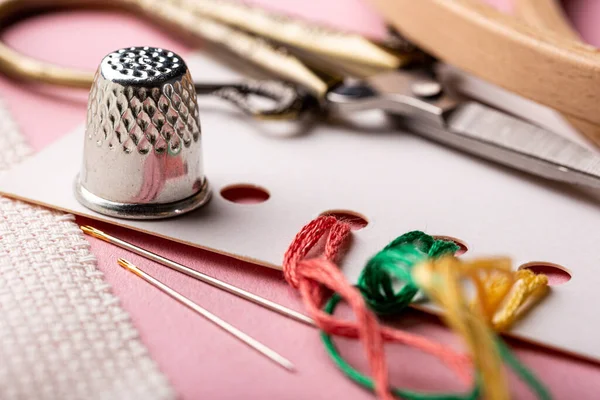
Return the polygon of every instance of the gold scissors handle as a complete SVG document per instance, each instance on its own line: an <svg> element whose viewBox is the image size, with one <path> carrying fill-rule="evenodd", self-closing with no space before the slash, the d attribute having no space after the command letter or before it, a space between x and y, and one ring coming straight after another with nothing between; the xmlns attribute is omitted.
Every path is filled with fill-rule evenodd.
<svg viewBox="0 0 600 400"><path fill-rule="evenodd" d="M23 55L0 42L0 68L3 72L12 77L35 82L53 84L63 86L81 88L90 88L93 78L93 73L71 69L39 61L33 58ZM48 9L74 7L80 8L105 6L101 0L54 0L50 1L38 0L0 0L0 26L4 27L19 18L33 11Z"/></svg>
<svg viewBox="0 0 600 400"><path fill-rule="evenodd" d="M205 39L227 49L243 59L250 61L265 70L286 80L299 84L316 96L322 96L332 84L338 82L341 78L323 73L318 74L294 56L283 49L244 32L195 13L186 8L169 1L155 0L115 0L111 1L93 0L0 0L0 26L5 27L20 16L60 8L106 8L123 9L149 18L181 34L182 33L194 39ZM90 88L94 74L90 71L82 71L43 62L21 54L0 42L0 69L12 77L35 82L80 88Z"/></svg>
<svg viewBox="0 0 600 400"><path fill-rule="evenodd" d="M392 23L396 29L408 39L445 62L458 67L517 94L593 124L600 124L600 115L598 108L600 97L600 55L595 48L552 33L545 29L535 28L516 18L503 14L478 0L371 0Z"/></svg>
<svg viewBox="0 0 600 400"><path fill-rule="evenodd" d="M299 84L317 97L323 97L332 84L338 83L343 78L338 74L324 71L322 66L317 67L312 60L300 60L298 54L292 54L284 48L262 39L270 38L296 48L330 57L346 64L356 63L357 67L361 65L383 69L396 68L412 61L415 56L411 52L397 51L375 43L359 35L313 26L295 19L265 12L259 9L225 1L213 0L114 0L110 1L92 0L0 0L0 21L4 27L21 14L40 12L48 9L89 7L123 9L149 18L173 31L195 39L201 38L225 48L234 54L285 80ZM91 72L78 71L41 62L20 54L0 42L0 68L6 73L21 79L74 87L90 87L92 80Z"/></svg>
<svg viewBox="0 0 600 400"><path fill-rule="evenodd" d="M410 59L411 55L399 53L371 41L360 35L348 32L342 32L310 24L301 20L269 12L260 8L246 5L238 1L216 0L165 0L169 2L177 2L182 6L197 14L223 22L272 40L302 49L309 52L332 57L349 62L365 65L381 69L395 69L401 67Z"/></svg>
<svg viewBox="0 0 600 400"><path fill-rule="evenodd" d="M146 16L181 33L183 32L195 39L202 38L224 47L245 60L250 61L277 76L300 85L315 97L321 98L333 84L339 82L342 78L323 73L319 75L294 56L284 50L258 38L224 24L195 14L188 9L177 6L173 3L160 0L115 0L107 2L100 0L0 0L0 26L4 27L22 16L58 8L111 8L122 9ZM314 103L307 94L281 81L248 81L224 85L196 84L199 94L211 94L230 102L246 113L258 118L267 119L288 119L300 116L304 109L313 107ZM78 88L90 88L93 81L93 71L83 71L51 64L23 55L0 42L0 70L12 77L28 81ZM262 98L270 100L265 104L253 102L252 98Z"/></svg>

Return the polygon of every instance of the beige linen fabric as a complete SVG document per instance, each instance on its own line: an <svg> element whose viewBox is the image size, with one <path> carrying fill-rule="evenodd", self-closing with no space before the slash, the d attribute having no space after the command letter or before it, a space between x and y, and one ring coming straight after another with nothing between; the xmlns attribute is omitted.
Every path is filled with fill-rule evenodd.
<svg viewBox="0 0 600 400"><path fill-rule="evenodd" d="M175 398L174 392L140 340L136 330L96 266L96 261L73 216L0 197L0 400L41 399L67 399L105 400L124 399L165 400ZM0 173L18 162L31 152L0 100Z"/></svg>

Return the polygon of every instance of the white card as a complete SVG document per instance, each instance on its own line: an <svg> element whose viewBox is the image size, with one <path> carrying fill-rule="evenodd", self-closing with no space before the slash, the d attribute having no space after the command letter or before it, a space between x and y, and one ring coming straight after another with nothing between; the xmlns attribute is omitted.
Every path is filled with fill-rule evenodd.
<svg viewBox="0 0 600 400"><path fill-rule="evenodd" d="M169 220L151 221L116 220L92 212L80 205L73 196L73 183L81 162L83 127L68 135L0 178L0 193L145 232L276 268L280 265L284 253L294 236L303 225L325 211L343 209L363 214L369 222L367 227L354 233L351 247L341 266L346 276L354 282L368 259L395 237L412 230L422 230L431 235L445 235L461 239L469 245L468 257L507 255L514 259L515 267L533 261L553 262L566 268L572 273L572 280L553 289L548 297L511 332L514 336L591 358L600 359L600 342L597 337L600 318L593 304L600 304L600 253L597 248L600 237L600 202L596 193L588 193L560 184L552 183L469 156L396 129L378 111L354 115L351 120L316 124L308 129L295 123L255 122L218 99L201 98L199 102L203 136L205 171L215 194L207 206L190 214ZM270 198L262 204L234 204L219 195L221 188L238 183L258 185L268 190ZM194 79L236 77L233 73L204 57L196 56L189 63ZM509 95L515 109L526 103Z"/></svg>

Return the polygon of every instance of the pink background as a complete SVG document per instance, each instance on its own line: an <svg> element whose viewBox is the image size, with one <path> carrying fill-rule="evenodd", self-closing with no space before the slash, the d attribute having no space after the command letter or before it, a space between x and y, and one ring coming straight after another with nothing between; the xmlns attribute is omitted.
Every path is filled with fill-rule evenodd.
<svg viewBox="0 0 600 400"><path fill-rule="evenodd" d="M93 252L98 258L100 268L130 314L144 343L183 399L232 399L236 398L277 399L369 399L373 396L343 377L326 356L316 331L291 321L94 239L90 239ZM33 18L12 27L4 35L4 40L24 53L52 62L92 70L105 54L117 48L134 45L153 45L168 48L185 55L193 49L132 16L111 12L74 11L56 13ZM85 92L27 85L0 77L0 94L33 147L39 150L80 124L85 118L86 96ZM287 286L278 272L207 252L106 225L96 225L100 228L204 272L300 310L302 306L294 292ZM532 368L549 387L556 398L596 398L600 388L600 368L595 364L518 343L512 343L522 361ZM276 350L296 364L298 372L292 375L274 365L156 290L118 267L115 261L120 256L128 258L215 313ZM382 20L361 0L333 0L314 2L303 0L254 0L259 4L376 37L383 32ZM464 388L436 361L405 347L389 346L388 353L392 382L407 388L433 390L459 390ZM566 10L588 43L600 45L600 24L594 22L600 18L600 2L592 0L570 0ZM433 318L414 312L399 322L400 326L442 341L457 344L452 335ZM342 351L353 364L365 369L362 351L355 343L339 340ZM514 389L516 398L533 398L516 380ZM508 0L489 1L505 10L511 10Z"/></svg>

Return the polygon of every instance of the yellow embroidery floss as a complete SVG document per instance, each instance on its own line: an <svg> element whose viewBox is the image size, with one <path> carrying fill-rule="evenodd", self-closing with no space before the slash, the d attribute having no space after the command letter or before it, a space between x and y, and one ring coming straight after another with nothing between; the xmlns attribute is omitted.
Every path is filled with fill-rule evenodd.
<svg viewBox="0 0 600 400"><path fill-rule="evenodd" d="M472 355L474 364L480 373L484 398L492 400L509 400L509 394L505 381L501 357L497 350L489 328L478 307L470 307L466 298L463 293L462 280L468 268L457 259L451 256L447 256L437 260L430 260L416 266L413 270L413 277L416 283L427 293L430 298L442 306L444 310L444 317L450 327L463 337ZM475 282L477 292L481 291L481 282Z"/></svg>
<svg viewBox="0 0 600 400"><path fill-rule="evenodd" d="M516 281L503 305L496 311L492 321L492 325L496 331L505 331L517 320L522 316L543 298L549 291L547 275L538 274L526 269L515 272Z"/></svg>
<svg viewBox="0 0 600 400"><path fill-rule="evenodd" d="M497 400L509 399L510 395L502 367L502 360L495 342L493 330L505 330L548 292L547 277L535 274L528 270L512 271L510 260L505 258L485 259L468 262L463 262L452 256L446 256L437 260L431 259L416 266L412 272L413 279L428 295L433 300L442 306L445 312L444 317L450 327L463 337L473 357L474 364L480 372L483 394L486 399ZM465 293L465 286L472 285L475 293L470 301Z"/></svg>

